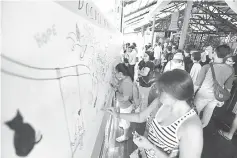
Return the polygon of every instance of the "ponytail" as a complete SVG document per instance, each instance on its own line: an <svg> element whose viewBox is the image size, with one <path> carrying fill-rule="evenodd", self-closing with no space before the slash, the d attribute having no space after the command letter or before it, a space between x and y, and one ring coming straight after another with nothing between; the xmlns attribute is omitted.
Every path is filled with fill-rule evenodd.
<svg viewBox="0 0 237 158"><path fill-rule="evenodd" d="M192 109L194 109L197 114L198 114L197 108L196 107L194 103L194 96L191 98L190 98L186 101Z"/></svg>

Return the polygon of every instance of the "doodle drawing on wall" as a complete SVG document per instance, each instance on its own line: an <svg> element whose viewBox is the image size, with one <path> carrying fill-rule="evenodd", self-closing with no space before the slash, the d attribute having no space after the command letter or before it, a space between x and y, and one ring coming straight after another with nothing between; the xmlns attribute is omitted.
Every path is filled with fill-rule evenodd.
<svg viewBox="0 0 237 158"><path fill-rule="evenodd" d="M42 138L42 136L40 133L38 134L37 135L34 129L31 125L27 123L23 123L23 117L18 109L16 115L12 120L8 121L5 123L8 127L14 131L14 144L16 155L21 156L23 157L28 155L31 152L35 145L36 144L40 142Z"/></svg>
<svg viewBox="0 0 237 158"><path fill-rule="evenodd" d="M96 101L97 93L94 91L98 89L95 86L91 71L89 67L83 64L78 64L77 66L73 66L71 67L73 70L76 77L64 78L60 79L59 82L60 89L63 103L65 107L66 116L67 120L70 141L71 147L73 153L73 155L78 148L80 150L83 149L83 140L85 131L84 122L84 110L90 106L88 105L94 105ZM62 70L58 69L57 74L57 78L61 78L64 71L64 73L70 69L71 68L66 68Z"/></svg>
<svg viewBox="0 0 237 158"><path fill-rule="evenodd" d="M74 51L75 51L75 47L78 46L82 49L81 53L80 54L80 58L83 58L87 48L87 45L83 45L79 42L81 42L81 37L83 37L80 32L78 25L76 23L76 27L75 32L69 32L67 38L67 39L71 39L73 43L72 46L71 50Z"/></svg>

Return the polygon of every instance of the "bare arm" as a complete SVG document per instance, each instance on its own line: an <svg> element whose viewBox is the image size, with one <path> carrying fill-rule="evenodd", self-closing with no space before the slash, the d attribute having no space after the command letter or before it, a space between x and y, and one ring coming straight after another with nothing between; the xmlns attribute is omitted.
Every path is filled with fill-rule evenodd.
<svg viewBox="0 0 237 158"><path fill-rule="evenodd" d="M205 78L207 72L210 66L208 65L206 65L202 67L199 74L198 75L196 82L194 84L195 86L200 87L202 84Z"/></svg>
<svg viewBox="0 0 237 158"><path fill-rule="evenodd" d="M129 96L128 95L124 95L118 92L116 92L116 96L118 100L118 101L123 102L129 104L130 103Z"/></svg>
<svg viewBox="0 0 237 158"><path fill-rule="evenodd" d="M180 141L180 151L179 158L191 158L189 157L196 158L201 158L202 151L203 147L203 132L200 120L197 120L195 123L194 120L191 124L191 122L183 124L183 128L180 129L182 129Z"/></svg>
<svg viewBox="0 0 237 158"><path fill-rule="evenodd" d="M233 83L234 79L235 81L235 75L233 67L232 69L232 73L225 83L225 86L228 90L230 93Z"/></svg>
<svg viewBox="0 0 237 158"><path fill-rule="evenodd" d="M119 117L125 120L127 120L131 122L139 122L137 123L145 122L147 118L148 118L150 114L160 103L158 99L155 99L148 108L147 108L141 112L137 113L129 114L121 113L120 112Z"/></svg>
<svg viewBox="0 0 237 158"><path fill-rule="evenodd" d="M192 67L190 73L191 78L194 79L194 74L195 76L194 71L194 67Z"/></svg>
<svg viewBox="0 0 237 158"><path fill-rule="evenodd" d="M140 122L145 122L148 117L150 114L160 103L158 99L155 99L148 108L147 107L144 111L137 113L128 113L130 114L124 113L118 113L112 108L107 109L107 113L108 112L113 115L115 115L115 116L128 121L133 122L142 123Z"/></svg>

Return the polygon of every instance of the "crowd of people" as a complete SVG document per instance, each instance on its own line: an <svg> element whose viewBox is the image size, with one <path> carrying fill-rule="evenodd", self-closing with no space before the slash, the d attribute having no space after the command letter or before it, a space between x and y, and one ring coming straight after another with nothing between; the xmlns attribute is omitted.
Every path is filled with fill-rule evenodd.
<svg viewBox="0 0 237 158"><path fill-rule="evenodd" d="M146 157L151 158L160 157L177 157L184 158L188 157L197 158L201 157L203 145L203 128L207 126L216 107L221 107L229 97L235 75L236 57L233 53L228 45L220 45L213 49L197 50L188 45L184 50L178 49L178 45L170 43L157 43L153 48L151 44L144 46L143 56L139 57L137 47L135 43L124 45L124 50L121 56L121 62L115 68L114 80L111 84L116 93L117 103L120 110L118 112L114 107L106 109L108 113L121 119L119 126L124 130L124 134L116 139L119 143L129 139L128 135L130 122L146 122L146 133L142 136L134 132L133 141L139 147L130 157ZM220 134L227 139L231 140L237 127L237 118L235 118L229 133L219 130Z"/></svg>

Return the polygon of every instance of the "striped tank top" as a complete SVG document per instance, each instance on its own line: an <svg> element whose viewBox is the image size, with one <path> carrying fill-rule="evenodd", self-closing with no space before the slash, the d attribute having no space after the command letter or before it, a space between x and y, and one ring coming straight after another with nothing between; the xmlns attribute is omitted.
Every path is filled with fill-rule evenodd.
<svg viewBox="0 0 237 158"><path fill-rule="evenodd" d="M194 109L189 110L184 116L181 117L177 120L171 124L167 126L161 126L156 119L156 117L155 117L150 124L148 120L147 126L149 130L148 131L148 139L151 143L155 145L159 148L161 149L168 154L169 154L174 150L179 150L179 145L178 130L182 123L186 120L194 115L196 115L196 113ZM149 150L145 150L147 157L148 158L155 158L154 153L150 153ZM156 114L157 115L158 111Z"/></svg>

